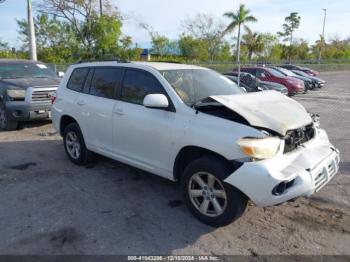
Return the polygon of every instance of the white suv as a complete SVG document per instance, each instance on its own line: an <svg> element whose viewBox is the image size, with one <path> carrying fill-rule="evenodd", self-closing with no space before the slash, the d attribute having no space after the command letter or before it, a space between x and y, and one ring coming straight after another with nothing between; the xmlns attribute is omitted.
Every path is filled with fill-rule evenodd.
<svg viewBox="0 0 350 262"><path fill-rule="evenodd" d="M184 200L191 212L201 221L213 226L225 226L242 215L249 199L259 206L275 205L302 196L309 196L319 190L330 181L339 169L339 151L329 142L326 132L319 128L317 119L310 116L299 103L275 91L245 94L233 83L223 76L209 69L189 65L139 62L135 63L96 62L78 64L70 66L57 91L53 106L52 114L54 125L63 137L65 149L70 160L76 164L83 165L88 162L92 152L100 154L171 180L181 182Z"/></svg>

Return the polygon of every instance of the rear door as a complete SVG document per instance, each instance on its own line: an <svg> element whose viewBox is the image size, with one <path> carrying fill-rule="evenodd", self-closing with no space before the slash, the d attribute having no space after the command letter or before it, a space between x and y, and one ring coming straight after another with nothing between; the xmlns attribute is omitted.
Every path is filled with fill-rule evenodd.
<svg viewBox="0 0 350 262"><path fill-rule="evenodd" d="M83 132L86 143L89 147L95 148L96 150L110 154L113 150L113 134L112 130L113 126L113 110L115 103L115 98L116 92L121 76L122 70L115 67L96 67L90 71L87 82L84 89L84 93L81 94L77 100L77 104L80 109L81 115Z"/></svg>

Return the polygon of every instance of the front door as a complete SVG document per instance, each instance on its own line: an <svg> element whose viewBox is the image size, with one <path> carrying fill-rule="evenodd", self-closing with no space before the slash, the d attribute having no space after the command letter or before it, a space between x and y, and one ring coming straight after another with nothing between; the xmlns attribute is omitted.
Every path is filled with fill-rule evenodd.
<svg viewBox="0 0 350 262"><path fill-rule="evenodd" d="M154 109L143 107L143 98L148 94L166 94L164 88L154 76L150 73L142 70L130 69L126 69L123 80L119 98L115 105L113 115L113 122L114 142L116 153L121 159L126 161L143 169L162 175L166 175L173 168L169 166L169 159L170 153L174 144L174 131L176 114L171 106L167 109Z"/></svg>

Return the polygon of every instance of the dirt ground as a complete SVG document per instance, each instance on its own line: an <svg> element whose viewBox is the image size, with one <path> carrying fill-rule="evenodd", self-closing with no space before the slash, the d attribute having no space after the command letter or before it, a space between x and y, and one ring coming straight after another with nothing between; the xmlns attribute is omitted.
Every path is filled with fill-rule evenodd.
<svg viewBox="0 0 350 262"><path fill-rule="evenodd" d="M51 124L47 122L23 125L23 129L13 132L0 132L0 254L176 254L221 255L238 254L249 255L294 254L302 255L307 254L350 254L350 76L350 72L331 72L320 75L328 82L325 88L294 98L299 101L311 112L320 113L322 127L326 129L332 142L341 150L341 168L337 176L322 190L309 199L302 198L276 207L260 208L250 204L244 216L238 221L224 228L215 229L200 223L192 216L183 204L178 186L171 182L110 160L102 158L95 163L85 167L74 166L67 158L63 149L61 138L55 134Z"/></svg>

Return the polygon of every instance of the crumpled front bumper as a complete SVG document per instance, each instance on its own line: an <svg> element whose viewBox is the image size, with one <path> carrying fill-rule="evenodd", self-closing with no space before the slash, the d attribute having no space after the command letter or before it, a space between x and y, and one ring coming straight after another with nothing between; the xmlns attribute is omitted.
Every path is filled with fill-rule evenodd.
<svg viewBox="0 0 350 262"><path fill-rule="evenodd" d="M338 172L340 159L339 152L329 141L325 130L317 129L315 138L294 151L287 154L281 154L272 159L245 163L224 181L236 187L244 193L258 206L267 206L276 205L301 196L309 196L318 191L328 183L335 175ZM274 190L280 183L285 183L290 186L281 194L273 194Z"/></svg>

